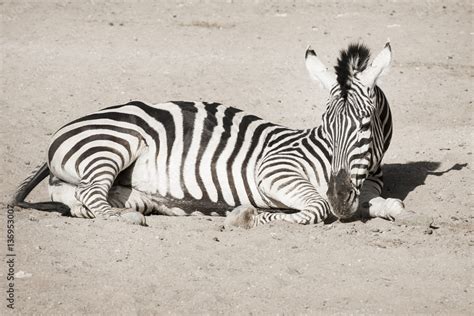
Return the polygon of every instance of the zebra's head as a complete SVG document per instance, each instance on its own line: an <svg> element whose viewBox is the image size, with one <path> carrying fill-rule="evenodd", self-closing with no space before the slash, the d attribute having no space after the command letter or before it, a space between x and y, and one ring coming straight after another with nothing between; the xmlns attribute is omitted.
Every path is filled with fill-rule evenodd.
<svg viewBox="0 0 474 316"><path fill-rule="evenodd" d="M368 175L370 166L373 161L373 136L376 132L372 123L377 107L374 87L379 76L388 69L391 59L391 49L389 42L369 66L370 51L362 44L351 44L347 50L341 51L335 70L335 74L327 70L311 48L306 50L306 66L312 78L320 82L330 93L326 110L322 118L322 132L328 143L332 158L330 175L327 194L333 213L340 218L347 218L351 216L357 211L361 186Z"/></svg>

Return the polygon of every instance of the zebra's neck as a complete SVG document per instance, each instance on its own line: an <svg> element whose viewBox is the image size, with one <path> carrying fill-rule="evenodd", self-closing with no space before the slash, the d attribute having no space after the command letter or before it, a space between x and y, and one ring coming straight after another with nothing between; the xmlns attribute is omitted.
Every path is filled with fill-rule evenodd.
<svg viewBox="0 0 474 316"><path fill-rule="evenodd" d="M302 130L284 129L277 130L272 135L262 159L259 164L260 168L269 170L275 167L275 171L282 170L299 174L304 178L308 180L316 187L322 189L321 193L325 194L327 187L331 165L331 149L328 142L324 137L320 126L315 128Z"/></svg>

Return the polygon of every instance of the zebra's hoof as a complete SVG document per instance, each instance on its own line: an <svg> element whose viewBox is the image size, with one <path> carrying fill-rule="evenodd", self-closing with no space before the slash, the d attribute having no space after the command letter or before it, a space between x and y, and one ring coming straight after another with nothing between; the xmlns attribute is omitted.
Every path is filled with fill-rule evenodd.
<svg viewBox="0 0 474 316"><path fill-rule="evenodd" d="M254 227L256 223L256 217L258 214L257 210L252 206L239 206L232 210L232 212L227 212L226 218L223 225L227 228L233 227L239 227L247 229Z"/></svg>
<svg viewBox="0 0 474 316"><path fill-rule="evenodd" d="M106 214L105 219L109 220L122 221L126 223L136 225L147 226L145 216L142 214L132 209L113 208L110 212Z"/></svg>
<svg viewBox="0 0 474 316"><path fill-rule="evenodd" d="M403 202L401 200L392 198L388 198L383 201L383 204L379 210L378 218L379 217L392 221L396 221L395 220L402 215L405 209Z"/></svg>
<svg viewBox="0 0 474 316"><path fill-rule="evenodd" d="M386 202L388 206L386 206L389 219L393 221L397 219L404 212L405 208L404 204L401 200L392 198L387 198Z"/></svg>
<svg viewBox="0 0 474 316"><path fill-rule="evenodd" d="M133 211L129 212L123 213L120 215L120 219L127 223L135 225L147 226L145 216L142 214L136 211Z"/></svg>

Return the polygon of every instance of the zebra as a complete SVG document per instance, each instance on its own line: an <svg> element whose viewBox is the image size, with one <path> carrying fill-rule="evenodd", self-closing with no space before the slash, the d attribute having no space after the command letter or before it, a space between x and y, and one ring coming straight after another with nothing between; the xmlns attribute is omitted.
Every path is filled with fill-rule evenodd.
<svg viewBox="0 0 474 316"><path fill-rule="evenodd" d="M389 104L383 92L376 84L379 77L388 70L393 55L388 41L385 46L369 65L370 51L363 43L353 43L340 52L334 72L328 70L309 45L305 53L305 64L311 78L319 82L329 93L326 109L322 116L322 125L308 129L293 129L267 121L238 109L218 103L177 101L155 104L136 101L103 109L75 120L60 128L53 136L47 152L47 162L42 164L19 185L12 203L17 206L48 210L68 211L74 217L120 220L134 224L146 225L145 215L153 214L176 215L215 215L226 216L225 225L249 228L277 220L301 224L311 224L359 216L384 218L392 221L404 211L402 200L380 197L383 184L381 161L390 144L392 133L392 119ZM33 188L49 175L50 202L31 203L24 200Z"/></svg>

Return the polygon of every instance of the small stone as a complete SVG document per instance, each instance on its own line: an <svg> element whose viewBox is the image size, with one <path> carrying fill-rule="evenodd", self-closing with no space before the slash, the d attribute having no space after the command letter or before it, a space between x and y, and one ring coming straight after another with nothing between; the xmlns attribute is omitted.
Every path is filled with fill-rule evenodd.
<svg viewBox="0 0 474 316"><path fill-rule="evenodd" d="M15 273L15 278L21 279L22 278L28 278L32 276L32 274L30 273L25 272L20 270L19 272Z"/></svg>
<svg viewBox="0 0 474 316"><path fill-rule="evenodd" d="M217 237L214 237L211 239L217 242L221 242L220 241Z"/></svg>

